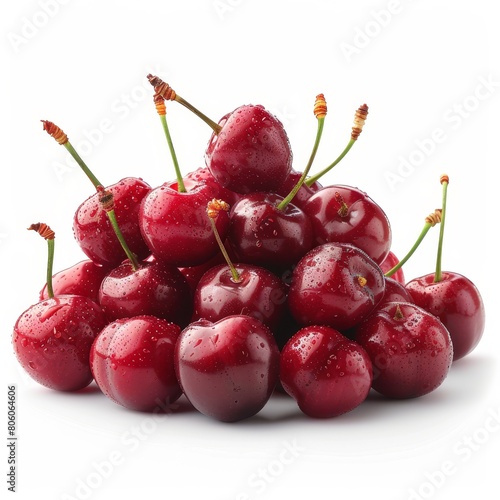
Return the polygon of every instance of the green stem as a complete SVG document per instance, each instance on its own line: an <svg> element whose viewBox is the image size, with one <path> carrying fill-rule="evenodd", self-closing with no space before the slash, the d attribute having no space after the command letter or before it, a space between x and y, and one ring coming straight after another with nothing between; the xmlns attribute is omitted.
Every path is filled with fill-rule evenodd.
<svg viewBox="0 0 500 500"><path fill-rule="evenodd" d="M160 118L168 144L174 165L175 170L177 179L178 192L185 193L186 191L182 176L175 151L172 140L169 130L166 118L166 115L160 115Z"/></svg>
<svg viewBox="0 0 500 500"><path fill-rule="evenodd" d="M434 278L434 282L440 282L442 279L442 250L444 238L444 232L446 211L447 191L448 186L448 182L447 178L442 181L442 201L441 224L439 238L437 255L435 275Z"/></svg>
<svg viewBox="0 0 500 500"><path fill-rule="evenodd" d="M288 204L292 201L295 196L304 183L308 184L307 183L306 179L311 167L317 152L322 135L323 131L325 118L323 117L317 119L318 123L317 133L314 145L308 163L301 176L298 182L290 192L277 206L277 210L284 210Z"/></svg>
<svg viewBox="0 0 500 500"><path fill-rule="evenodd" d="M114 209L106 211L108 218L121 245L126 255L131 263L133 270L135 271L139 268L139 264L136 255L132 252L128 246L122 233L117 222L117 221Z"/></svg>
<svg viewBox="0 0 500 500"><path fill-rule="evenodd" d="M414 244L410 250L404 258L397 264L391 269L384 274L385 277L390 277L402 267L406 263L416 250L427 234L430 228L433 227L433 224L429 222L426 222L419 236Z"/></svg>
<svg viewBox="0 0 500 500"><path fill-rule="evenodd" d="M237 283L241 281L241 278L234 265L233 264L221 239L214 220L213 218L209 217L212 228L214 235L226 262L228 264L232 277L233 281Z"/></svg>
<svg viewBox="0 0 500 500"><path fill-rule="evenodd" d="M309 177L304 183L309 187L320 178L325 174L335 167L346 155L352 147L356 141L356 140L351 139L348 144L344 150L334 162L324 169L318 173L313 176Z"/></svg>
<svg viewBox="0 0 500 500"><path fill-rule="evenodd" d="M204 114L192 105L187 101L178 95L177 95L175 99L178 102L195 114L197 116L203 120L206 124L210 126L215 133L216 134L220 133L222 127L209 118Z"/></svg>
<svg viewBox="0 0 500 500"><path fill-rule="evenodd" d="M65 147L81 168L96 188L101 185L102 185L86 165L85 163L73 147L69 141L63 144Z"/></svg>
<svg viewBox="0 0 500 500"><path fill-rule="evenodd" d="M53 285L52 281L54 256L55 240L53 239L47 239L48 250L47 271L47 278L46 282L47 286L47 294L50 299L54 297Z"/></svg>

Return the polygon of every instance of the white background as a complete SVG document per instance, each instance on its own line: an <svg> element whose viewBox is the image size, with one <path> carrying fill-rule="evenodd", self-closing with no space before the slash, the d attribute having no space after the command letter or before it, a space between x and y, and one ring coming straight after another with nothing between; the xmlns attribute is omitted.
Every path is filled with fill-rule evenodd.
<svg viewBox="0 0 500 500"><path fill-rule="evenodd" d="M356 498L366 494L375 499L462 498L488 491L498 494L498 456L500 440L500 408L498 360L496 248L492 239L499 226L496 214L500 85L500 34L495 0L366 0L350 2L319 0L207 0L185 1L133 0L24 0L3 5L1 43L3 74L1 86L2 112L2 188L0 226L2 263L1 328L4 403L9 383L18 386L18 499L118 498L123 494L167 498L242 499ZM243 103L261 103L281 117L291 140L296 170L307 162L316 129L312 108L316 94L323 92L330 108L315 168L328 165L348 142L354 110L365 101L371 110L361 138L344 160L322 183L348 183L362 188L383 207L392 222L394 253L404 255L420 232L425 216L441 204L440 174L447 172L450 180L443 268L467 275L482 291L487 311L487 327L479 347L466 358L454 364L444 384L432 394L416 400L394 402L372 396L356 410L335 420L315 421L302 416L291 399L274 398L257 417L235 424L220 424L190 410L184 403L172 414L159 417L127 411L93 390L80 394L61 394L44 389L26 377L16 362L10 341L13 322L36 298L45 278L46 246L26 226L44 220L56 231L56 271L83 259L71 233L73 211L94 189L68 158L68 154L42 131L41 118L58 123L103 183L111 184L126 176L141 176L154 187L173 176L168 150L146 80L149 71L158 75L215 120ZM168 120L183 171L201 167L210 129L178 104L168 105ZM437 233L434 229L405 268L407 278L434 271ZM6 490L7 448L3 447L0 489Z"/></svg>

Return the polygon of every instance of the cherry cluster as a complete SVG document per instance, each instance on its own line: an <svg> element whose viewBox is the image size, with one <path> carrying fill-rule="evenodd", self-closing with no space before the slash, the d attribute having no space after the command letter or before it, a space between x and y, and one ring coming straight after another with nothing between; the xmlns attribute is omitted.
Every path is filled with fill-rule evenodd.
<svg viewBox="0 0 500 500"><path fill-rule="evenodd" d="M40 293L40 300L20 315L13 330L13 347L20 365L40 384L58 391L79 391L94 381L103 393L116 403L137 411L152 411L176 401L183 393L196 410L221 421L237 421L259 413L276 390L292 396L304 414L317 418L334 417L359 407L372 389L388 398L411 398L425 395L441 385L454 361L473 351L484 331L485 313L480 293L471 281L458 273L441 271L441 252L449 178L442 175L443 205L426 219L424 229L407 256L399 261L391 250L392 234L388 218L380 206L364 192L350 185L320 185L319 178L333 168L357 141L369 112L365 104L356 111L348 145L333 163L316 175L309 175L322 134L327 108L323 94L318 95L313 109L319 127L308 164L303 170L293 169L291 145L281 122L261 105L243 105L214 123L156 76L148 75L177 176L154 189L140 178L126 178L105 188L75 151L64 132L52 122L43 121L44 130L71 153L96 189L76 210L73 226L74 236L87 259L53 275L54 231L42 222L29 227L38 232L48 243L47 281ZM203 119L213 129L205 153L206 166L182 176L166 119L166 101L177 101ZM431 227L441 224L437 272L406 282L402 267Z"/></svg>

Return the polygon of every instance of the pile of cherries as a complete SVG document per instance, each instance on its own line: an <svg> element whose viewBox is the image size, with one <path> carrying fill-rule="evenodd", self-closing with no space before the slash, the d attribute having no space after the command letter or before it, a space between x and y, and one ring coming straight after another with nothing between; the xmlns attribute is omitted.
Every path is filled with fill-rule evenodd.
<svg viewBox="0 0 500 500"><path fill-rule="evenodd" d="M95 193L77 208L72 231L87 259L53 275L54 233L44 222L31 225L48 243L47 283L40 292L40 301L21 314L13 330L13 347L20 365L40 384L58 391L81 391L93 381L112 401L137 411L157 411L176 401L183 393L196 410L221 421L237 421L258 414L276 390L293 397L304 414L314 417L333 417L353 410L366 399L371 389L389 398L416 398L435 390L445 379L453 362L474 350L484 331L484 306L479 292L472 282L458 273L441 271L439 246L437 272L406 282L401 267L417 246L400 262L391 251L391 226L385 212L364 191L348 185L320 185L319 178L338 163L358 139L369 111L365 104L356 111L349 143L340 156L318 175L308 175L321 138L327 108L323 94L318 95L313 109L319 127L309 162L303 170L293 169L290 143L282 123L261 105L242 105L215 123L182 98L158 77L148 75L177 176L154 189L140 178L126 178L105 188L80 158L63 131L52 122L43 121L44 130L71 153L95 187ZM182 177L166 120L165 101L177 101L201 117L213 129L205 154L206 166ZM443 235L448 177L442 176L443 206L427 219L421 237L438 222Z"/></svg>

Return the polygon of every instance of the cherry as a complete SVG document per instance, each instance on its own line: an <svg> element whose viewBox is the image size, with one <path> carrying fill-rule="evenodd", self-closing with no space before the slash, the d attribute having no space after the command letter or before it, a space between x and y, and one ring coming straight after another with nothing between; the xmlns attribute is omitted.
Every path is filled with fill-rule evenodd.
<svg viewBox="0 0 500 500"><path fill-rule="evenodd" d="M192 323L181 332L176 345L174 361L177 377L184 394L195 408L203 414L224 422L232 422L251 417L260 411L270 398L279 378L279 351L271 331L259 320L246 315L236 315L226 317L214 323L206 320L201 320Z"/></svg>
<svg viewBox="0 0 500 500"><path fill-rule="evenodd" d="M385 277L385 289L383 297L377 308L383 307L385 305L390 302L407 302L411 303L414 302L412 296L405 286L401 283L393 278Z"/></svg>
<svg viewBox="0 0 500 500"><path fill-rule="evenodd" d="M174 347L181 330L179 326L153 316L144 315L125 319L119 319L106 326L94 340L90 354L90 366L96 382L103 393L113 401L129 409L141 411L153 411L176 401L182 393L175 374L174 365Z"/></svg>
<svg viewBox="0 0 500 500"><path fill-rule="evenodd" d="M171 87L156 76L148 75L148 79L155 89L155 92L167 100L175 100L185 106L205 121L213 130L206 152L206 163L212 173L221 185L239 193L247 193L257 191L275 191L286 178L292 167L292 154L289 140L281 122L261 105L244 105L227 114L216 124L177 94Z"/></svg>
<svg viewBox="0 0 500 500"><path fill-rule="evenodd" d="M363 251L353 245L344 243L327 243L312 249L300 260L293 272L288 298L288 305L293 316L303 326L321 324L340 330L348 329L356 325L368 316L382 299L385 288L384 276L377 264Z"/></svg>
<svg viewBox="0 0 500 500"><path fill-rule="evenodd" d="M280 380L285 391L296 400L300 409L308 416L319 418L334 417L353 410L365 400L370 390L372 381L372 366L369 356L359 344L349 340L336 330L330 327L313 325L299 330L287 343L281 352L280 365Z"/></svg>
<svg viewBox="0 0 500 500"><path fill-rule="evenodd" d="M358 326L355 339L366 351L370 357L373 367L373 379L372 388L384 396L392 398L410 398L419 397L429 393L441 385L449 371L453 355L453 345L448 331L438 318L416 305L402 302L393 302L379 309Z"/></svg>
<svg viewBox="0 0 500 500"><path fill-rule="evenodd" d="M87 387L93 379L89 362L89 356L92 343L97 334L104 328L107 323L102 311L96 303L87 297L76 295L66 295L54 296L51 280L54 248L54 232L45 224L34 224L28 228L34 230L47 240L49 251L47 271L47 298L31 306L20 315L14 326L12 340L15 354L21 366L38 383L52 389L62 391L76 391Z"/></svg>
<svg viewBox="0 0 500 500"><path fill-rule="evenodd" d="M52 277L53 289L54 295L82 295L87 297L98 303L100 284L110 269L96 264L93 261L86 259L64 270L57 273ZM46 283L39 294L41 300L47 299L49 296Z"/></svg>
<svg viewBox="0 0 500 500"><path fill-rule="evenodd" d="M407 283L406 287L409 291L415 303L439 318L449 331L453 345L453 360L455 361L464 357L476 347L481 339L485 328L485 313L484 304L480 292L471 280L456 272L442 271L441 266L443 239L445 223L447 189L449 181L448 176L444 175L440 178L443 189L443 200L437 260L435 272L414 279Z"/></svg>
<svg viewBox="0 0 500 500"><path fill-rule="evenodd" d="M304 206L304 210L311 220L314 230L316 244L320 245L327 242L335 242L352 243L364 251L378 264L384 260L390 251L392 236L391 227L387 216L380 206L361 190L350 186L338 185L334 185L325 187L310 197Z"/></svg>
<svg viewBox="0 0 500 500"><path fill-rule="evenodd" d="M116 237L114 229L106 213L101 210L99 189L103 186L86 165L70 143L65 133L53 123L48 121L43 121L44 130L67 149L96 188L97 192L82 203L75 212L73 223L73 230L76 241L88 258L98 264L105 266L117 266L123 258L123 253L120 243ZM141 235L138 218L139 209L142 199L151 191L151 187L141 179L129 177L107 187L107 191L113 194L115 204L116 218L132 252L140 258L145 258L151 252Z"/></svg>

